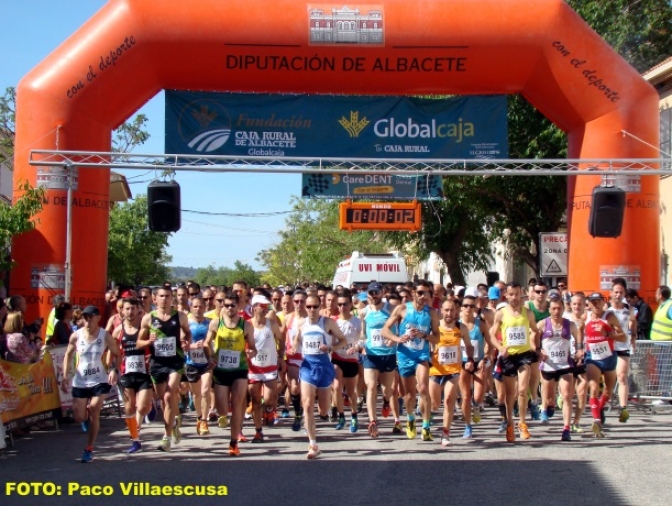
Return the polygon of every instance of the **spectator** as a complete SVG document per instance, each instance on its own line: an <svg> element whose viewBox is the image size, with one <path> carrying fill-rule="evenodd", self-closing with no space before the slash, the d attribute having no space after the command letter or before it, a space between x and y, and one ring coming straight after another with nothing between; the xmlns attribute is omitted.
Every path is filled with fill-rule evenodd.
<svg viewBox="0 0 672 506"><path fill-rule="evenodd" d="M5 360L7 351L6 336L4 330L4 326L8 311L7 307L4 301L4 299L0 299L0 358Z"/></svg>
<svg viewBox="0 0 672 506"><path fill-rule="evenodd" d="M62 302L55 310L56 323L51 337L48 340L46 344L56 346L67 345L73 331L71 323L73 315L72 305L66 302Z"/></svg>
<svg viewBox="0 0 672 506"><path fill-rule="evenodd" d="M66 301L65 296L60 294L53 297L53 307L47 319L46 331L45 338L45 343L49 343L52 336L54 332L54 328L56 321L55 311L58 306Z"/></svg>
<svg viewBox="0 0 672 506"><path fill-rule="evenodd" d="M637 310L637 340L650 340L650 331L653 320L653 312L649 305L644 300L639 297L637 290L631 288L626 290L626 301Z"/></svg>
<svg viewBox="0 0 672 506"><path fill-rule="evenodd" d="M85 321L82 313L83 311L81 307L77 305L73 306L72 325L72 332L74 332L81 328L85 327Z"/></svg>
<svg viewBox="0 0 672 506"><path fill-rule="evenodd" d="M24 297L17 295L9 297L8 306L9 312L20 312L22 316L22 321L27 308L26 301ZM38 317L34 322L29 325L24 324L23 331L27 338L34 339L40 335L40 330L44 322L44 318Z"/></svg>
<svg viewBox="0 0 672 506"><path fill-rule="evenodd" d="M25 364L34 362L37 358L39 353L39 346L35 337L29 338L22 331L24 327L24 322L21 312L15 311L8 314L4 327L4 332L6 333L7 351L6 360L13 362Z"/></svg>

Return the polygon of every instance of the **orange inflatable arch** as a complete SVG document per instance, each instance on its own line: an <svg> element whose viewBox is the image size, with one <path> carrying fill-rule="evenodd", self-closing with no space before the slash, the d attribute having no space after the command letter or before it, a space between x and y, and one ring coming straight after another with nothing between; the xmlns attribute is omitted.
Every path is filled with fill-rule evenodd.
<svg viewBox="0 0 672 506"><path fill-rule="evenodd" d="M371 3L317 3L283 0L271 2L205 0L112 0L23 79L17 89L15 182L23 178L36 185L36 169L27 163L31 149L110 151L111 132L162 89L392 95L520 93L569 135L569 158L658 158L657 150L622 134L623 129L654 146L658 145L658 94L562 0L452 0L448 2L409 2L405 0L382 0ZM659 280L659 177L641 177L641 193L629 194L622 235L617 239L592 239L587 230L590 194L600 177L580 176L569 182L570 254L570 287L593 291L621 266L638 277L644 297L652 297ZM103 305L107 258L109 170L80 169L73 211L72 302ZM19 263L12 277L13 292L27 296L31 314L50 310L52 291L40 287L34 276L48 265L64 265L66 232L66 191L50 190L36 230L14 239L13 256Z"/></svg>

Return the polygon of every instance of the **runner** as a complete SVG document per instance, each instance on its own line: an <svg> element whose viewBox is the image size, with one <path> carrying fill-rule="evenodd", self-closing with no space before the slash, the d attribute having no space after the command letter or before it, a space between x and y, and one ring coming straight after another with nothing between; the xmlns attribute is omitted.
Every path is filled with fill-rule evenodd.
<svg viewBox="0 0 672 506"><path fill-rule="evenodd" d="M171 451L171 435L175 443L179 443L181 439L181 418L178 407L179 393L179 384L184 373L185 353L191 341L191 334L186 314L171 307L173 298L171 289L162 286L156 289L154 297L157 309L144 316L141 323L140 331L136 344L137 349L150 348L150 367L149 371L158 399L162 401L164 418L164 426L165 432L159 447L161 451Z"/></svg>
<svg viewBox="0 0 672 506"><path fill-rule="evenodd" d="M192 341L186 356L186 363L184 377L188 383L196 412L198 417L196 431L198 435L209 435L208 418L211 401L211 387L212 377L211 372L208 368L208 359L204 350L205 340L211 319L204 316L206 306L202 297L198 295L191 299L188 322L192 337Z"/></svg>
<svg viewBox="0 0 672 506"><path fill-rule="evenodd" d="M253 327L255 345L257 352L256 356L250 360L248 377L250 394L253 408L252 413L255 429L255 435L252 442L259 443L264 441L262 422L267 426L273 426L275 421L275 410L277 402L278 371L281 366L285 343L280 328L275 320L267 317L271 303L264 295L254 295L251 301L253 316L250 322ZM262 403L264 407L262 416Z"/></svg>
<svg viewBox="0 0 672 506"><path fill-rule="evenodd" d="M130 433L132 444L126 453L134 453L142 450L139 434L143 418L151 411L153 399L153 386L148 371L149 349L142 350L136 349L136 343L139 332L140 322L140 302L134 298L123 298L122 303L122 313L124 320L120 326L113 331L113 339L118 342L121 352L121 374L119 382L123 389L123 394L126 424Z"/></svg>
<svg viewBox="0 0 672 506"><path fill-rule="evenodd" d="M87 306L82 312L86 325L72 334L67 347L63 364L63 372L64 378L69 378L71 372L70 367L76 357L76 365L72 382L73 412L75 421L82 424L87 433L87 444L81 458L81 463L89 463L94 460L93 449L100 426L99 419L102 406L107 395L118 380L118 373L116 366L120 361L121 355L118 346L108 331L98 325L101 318L99 309L94 306ZM107 373L102 362L103 354L108 350L111 356L110 363L112 368ZM67 393L70 381L61 381L62 392Z"/></svg>
<svg viewBox="0 0 672 506"><path fill-rule="evenodd" d="M379 434L376 415L377 399L377 386L380 382L383 398L389 401L383 404L382 415L385 419L391 412L390 403L397 404L398 397L392 387L397 366L396 359L396 343L383 337L382 331L391 314L392 309L382 301L382 287L380 283L374 282L369 285L367 290L370 303L366 309L362 327L362 335L365 339L365 343L360 343L360 350L365 352L361 355L366 387L366 404L369 422L368 433L373 438L377 438ZM401 425L397 415L392 433L401 433Z"/></svg>
<svg viewBox="0 0 672 506"><path fill-rule="evenodd" d="M203 348L206 352L210 366L213 370L213 382L217 409L220 414L228 412L230 399L231 411L229 455L234 456L240 455L238 440L241 432L247 395L248 375L248 361L256 356L257 352L255 345L253 326L239 315L239 296L234 293L230 293L225 296L223 308L220 318L211 321Z"/></svg>
<svg viewBox="0 0 672 506"><path fill-rule="evenodd" d="M336 404L338 415L336 430L344 429L345 421L343 392L344 386L351 411L350 432L355 433L358 429L357 396L356 392L359 369L359 340L362 334L362 321L357 317L352 315L352 298L348 290L337 297L337 307L340 314L336 321L339 328L347 340L347 347L335 352L332 356L335 372L335 379L333 387L332 405Z"/></svg>
<svg viewBox="0 0 672 506"><path fill-rule="evenodd" d="M542 349L537 345L538 341L536 326L532 312L521 305L522 290L520 285L516 282L508 282L506 289L506 297L509 304L496 312L493 326L490 328L488 344L498 350L500 355L499 363L501 368L501 376L505 392L506 424L506 441L515 443L515 434L513 424L513 417L514 405L517 396L519 408L519 422L518 426L521 439L530 439L529 429L525 421L530 374L530 370L538 361L537 353ZM502 339L501 343L496 339L497 331L501 331ZM519 384L516 389L516 378Z"/></svg>
<svg viewBox="0 0 672 506"><path fill-rule="evenodd" d="M573 369L574 385L574 389L576 393L577 401L574 411L574 417L570 429L574 433L582 433L583 431L580 425L581 418L584 412L587 401L587 397L588 383L586 375L585 353L584 348L579 349L573 335L571 338L572 356L574 357L575 365ZM571 298L571 307L572 311L570 315L564 316L575 324L580 335L583 339L585 328L585 310L586 304L584 292L575 292ZM558 402L558 407L564 408L564 404L561 406Z"/></svg>
<svg viewBox="0 0 672 506"><path fill-rule="evenodd" d="M564 303L560 297L552 297L549 302L550 317L538 322L537 329L541 336L541 346L542 402L541 423L545 425L549 423L549 417L547 411L548 401L555 398L556 385L559 385L560 393L562 397L563 422L562 441L571 441L570 430L570 425L572 417L572 401L574 393L573 382L573 368L574 364L571 351L571 336L579 347L583 349L583 340L575 324L568 319L563 318Z"/></svg>
<svg viewBox="0 0 672 506"><path fill-rule="evenodd" d="M287 360L287 374L289 386L291 403L293 408L295 417L292 426L292 430L296 432L300 431L303 419L303 409L301 401L301 390L299 382L299 372L303 357L302 348L294 348L294 339L298 331L298 327L302 319L306 318L308 314L305 307L307 296L306 292L302 290L296 290L293 295L293 301L295 310L293 314L288 315L285 320L285 336Z"/></svg>
<svg viewBox="0 0 672 506"><path fill-rule="evenodd" d="M623 331L617 318L612 312L605 312L605 298L597 291L588 296L590 311L585 328L586 364L586 373L588 380L590 396L590 406L594 421L592 427L596 438L604 438L602 429L604 422L604 407L610 398L616 382L616 376L617 356L614 352L614 341L627 342L627 337ZM600 376L604 376L604 389L598 401L600 386ZM580 349L580 345L576 345Z"/></svg>
<svg viewBox="0 0 672 506"><path fill-rule="evenodd" d="M437 312L432 310L428 304L431 300L431 284L423 280L418 282L413 301L395 308L385 325L382 332L384 337L398 343L397 354L399 373L405 394L404 398L408 419L406 429L408 439L414 439L417 433L415 423L416 387L420 398L420 410L422 414L422 441L433 441L430 429L430 417L431 407L428 393L430 349L430 344L436 344L439 339L439 318ZM398 325L399 336L393 330L394 325Z"/></svg>
<svg viewBox="0 0 672 506"><path fill-rule="evenodd" d="M175 297L176 309L181 312L185 314L189 314L189 299L201 294L200 293L200 289L197 285L189 289L185 286L181 286L177 288Z"/></svg>
<svg viewBox="0 0 672 506"><path fill-rule="evenodd" d="M433 393L432 397L440 398L442 392L444 397L443 426L441 445L446 448L451 445L450 433L459 387L458 383L460 379L462 368L468 373L473 374L475 365L473 355L474 349L469 337L469 332L466 326L458 321L458 307L456 301L449 299L443 302L441 308L442 317L439 324L439 339L432 351L429 388ZM465 349L467 357L466 363L462 366L460 347Z"/></svg>
<svg viewBox="0 0 672 506"><path fill-rule="evenodd" d="M614 349L617 356L617 363L616 372L618 384L619 409L619 422L624 423L629 419L629 413L627 408L629 393L629 384L628 377L630 366L630 361L631 349L634 351L636 345L637 331L637 315L634 309L624 302L627 288L627 283L624 278L619 277L612 279L611 302L609 309L617 318L621 327L629 338L624 342L614 341Z"/></svg>
<svg viewBox="0 0 672 506"><path fill-rule="evenodd" d="M281 414L281 418L289 418L289 410L288 408L290 399L288 378L287 373L287 368L286 345L283 338L283 349L286 351L280 366L279 373L280 385L278 391L278 395L283 397L283 406ZM278 318L281 324L281 331L285 336L286 326L285 322L288 316L294 312L293 298L293 291L289 290L281 297L281 311L277 313Z"/></svg>
<svg viewBox="0 0 672 506"><path fill-rule="evenodd" d="M486 382L485 351L485 337L488 332L488 325L480 318L475 317L475 312L477 301L476 297L467 294L462 303L459 322L466 327L473 350L470 356L467 345L461 344L462 366L459 381L460 391L462 400L461 407L465 422L463 439L471 439L473 435L473 429L471 423L478 424L481 419L481 405L484 399ZM473 368L466 368L470 357L472 358ZM474 410L472 415L472 398L475 402Z"/></svg>
<svg viewBox="0 0 672 506"><path fill-rule="evenodd" d="M322 453L317 445L314 406L316 394L318 401L319 416L326 416L331 398L331 390L334 377L334 368L331 363L329 354L347 346L347 341L335 322L328 318L319 315L320 305L320 298L316 296L309 296L306 300L307 317L299 321L299 328L293 343L293 349L303 349L303 359L300 370L301 397L306 418L306 427L309 439L309 450L306 457L311 460L316 458Z"/></svg>
<svg viewBox="0 0 672 506"><path fill-rule="evenodd" d="M531 278L532 293L534 299L531 298L526 307L531 310L534 316L535 324L544 319L550 317L549 307L549 303L547 299L548 291L548 286L542 281L537 281ZM538 391L541 379L541 374L540 369L536 367L532 367L530 373L529 387L530 403L530 415L532 420L540 420L540 412L538 400ZM553 396L553 402L555 402L555 396Z"/></svg>

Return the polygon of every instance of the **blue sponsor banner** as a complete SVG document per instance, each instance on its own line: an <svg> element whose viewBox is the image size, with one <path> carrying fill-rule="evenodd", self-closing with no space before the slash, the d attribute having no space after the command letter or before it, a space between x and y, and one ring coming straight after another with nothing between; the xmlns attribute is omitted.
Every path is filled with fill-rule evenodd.
<svg viewBox="0 0 672 506"><path fill-rule="evenodd" d="M174 154L281 157L337 158L474 159L508 157L506 111L506 96L474 96L439 99L375 96L277 95L166 91L166 153Z"/></svg>

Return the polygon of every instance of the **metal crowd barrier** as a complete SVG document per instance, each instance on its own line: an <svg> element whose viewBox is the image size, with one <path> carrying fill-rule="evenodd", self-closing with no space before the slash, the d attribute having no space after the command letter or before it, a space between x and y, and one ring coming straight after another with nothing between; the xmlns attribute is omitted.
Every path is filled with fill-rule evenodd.
<svg viewBox="0 0 672 506"><path fill-rule="evenodd" d="M638 340L632 358L631 356L629 385L631 402L642 403L650 406L655 409L664 408L672 408L672 359L672 341L658 341Z"/></svg>

